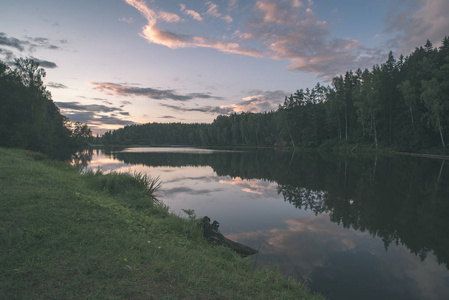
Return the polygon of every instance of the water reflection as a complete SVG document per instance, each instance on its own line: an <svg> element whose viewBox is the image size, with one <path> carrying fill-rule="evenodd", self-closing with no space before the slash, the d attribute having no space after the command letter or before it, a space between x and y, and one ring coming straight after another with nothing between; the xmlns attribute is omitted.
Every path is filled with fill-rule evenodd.
<svg viewBox="0 0 449 300"><path fill-rule="evenodd" d="M382 241L372 237L368 234L339 226L334 223L329 222L329 216L324 213L318 216L300 220L296 219L289 219L285 221L289 227L285 229L275 229L230 235L229 238L246 242L250 244L259 244L261 255L260 259L266 263L275 263L284 274L312 280L309 284L310 289L318 291L331 299L445 299L449 293L448 283L449 279L447 269L437 263L435 257L422 261L416 256L410 254L406 247L400 246L391 247L386 254Z"/></svg>
<svg viewBox="0 0 449 300"><path fill-rule="evenodd" d="M445 161L402 156L340 157L315 153L283 153L278 151L228 152L178 150L147 153L135 149L122 152L93 153L91 166L111 169L144 171L161 178L165 195L162 199L177 213L185 209L194 209L198 216L207 215L221 223L220 229L231 238L260 250L258 265L274 263L286 274L301 277L309 276L312 280L310 287L335 299L363 298L380 299L441 299L449 296L449 217L449 169Z"/></svg>

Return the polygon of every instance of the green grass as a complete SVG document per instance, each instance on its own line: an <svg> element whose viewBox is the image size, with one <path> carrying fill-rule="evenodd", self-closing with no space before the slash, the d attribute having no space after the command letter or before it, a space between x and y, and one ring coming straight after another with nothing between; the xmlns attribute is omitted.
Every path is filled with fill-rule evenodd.
<svg viewBox="0 0 449 300"><path fill-rule="evenodd" d="M307 294L300 282L283 277L273 270L254 271L249 261L241 258L231 250L223 247L209 245L202 236L193 218L184 219L169 213L167 208L153 197L159 182L141 174L103 174L99 171L81 174L69 165L48 160L42 155L26 151L0 149L0 299L225 299L321 299L321 297Z"/></svg>

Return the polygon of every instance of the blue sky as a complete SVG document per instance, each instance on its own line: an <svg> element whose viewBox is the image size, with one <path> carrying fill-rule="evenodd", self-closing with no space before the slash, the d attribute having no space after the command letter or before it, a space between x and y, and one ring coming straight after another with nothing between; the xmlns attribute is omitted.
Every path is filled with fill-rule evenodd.
<svg viewBox="0 0 449 300"><path fill-rule="evenodd" d="M19 57L31 57L41 62L47 73L45 82L61 112L73 122L88 123L96 134L131 124L153 122L211 122L219 114L269 111L277 108L286 96L301 88L313 87L318 82L328 85L332 77L357 68L370 68L385 61L390 50L397 56L410 54L416 46L424 45L428 38L438 47L445 35L449 35L449 0L374 0L370 1L344 0L253 0L80 0L76 1L54 0L2 0L0 4L0 59L8 63Z"/></svg>

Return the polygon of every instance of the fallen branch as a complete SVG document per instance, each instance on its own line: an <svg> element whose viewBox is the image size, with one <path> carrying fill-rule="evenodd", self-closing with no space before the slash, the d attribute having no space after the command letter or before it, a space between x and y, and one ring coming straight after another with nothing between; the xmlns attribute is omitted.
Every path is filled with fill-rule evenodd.
<svg viewBox="0 0 449 300"><path fill-rule="evenodd" d="M242 256L248 256L256 254L260 251L228 239L221 234L218 229L219 223L215 220L211 225L210 221L211 221L209 217L205 216L199 221L199 225L201 226L203 231L203 235L210 241L214 242L220 245L224 245L232 249Z"/></svg>

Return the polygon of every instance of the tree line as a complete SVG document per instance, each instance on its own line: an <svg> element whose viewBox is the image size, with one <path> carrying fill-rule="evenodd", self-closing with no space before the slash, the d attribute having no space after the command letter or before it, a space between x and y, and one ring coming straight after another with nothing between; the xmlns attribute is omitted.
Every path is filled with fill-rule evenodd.
<svg viewBox="0 0 449 300"><path fill-rule="evenodd" d="M77 123L72 125L67 117L62 115L59 109L52 100L51 95L43 83L43 79L46 75L45 70L39 67L39 63L31 59L20 59L15 60L14 68L11 68L0 60L0 146L21 148L41 152L55 158L67 158L78 147L83 145L92 135L91 129L85 124Z"/></svg>
<svg viewBox="0 0 449 300"><path fill-rule="evenodd" d="M218 116L212 124L154 123L127 126L118 130L106 132L103 137L104 144L138 144L153 145L176 144L206 146L281 146L304 147L323 147L347 144L361 144L379 148L388 148L405 151L412 151L431 148L446 148L449 128L449 38L445 37L440 47L434 47L430 41L415 50L407 57L401 56L396 60L391 51L386 62L364 70L348 71L343 75L333 78L331 86L324 86L319 83L311 89L300 89L286 98L276 111L261 113L244 113Z"/></svg>

